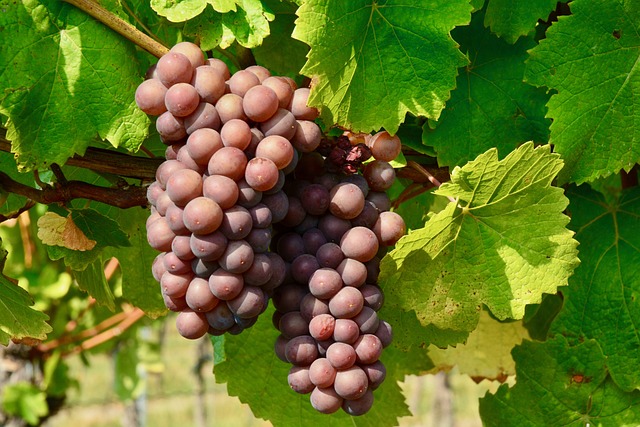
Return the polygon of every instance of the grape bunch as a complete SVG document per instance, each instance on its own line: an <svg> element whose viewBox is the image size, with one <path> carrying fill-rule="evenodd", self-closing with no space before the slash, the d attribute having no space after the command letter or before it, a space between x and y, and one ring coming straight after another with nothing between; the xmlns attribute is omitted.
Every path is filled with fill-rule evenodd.
<svg viewBox="0 0 640 427"><path fill-rule="evenodd" d="M319 111L307 106L309 88L298 88L291 78L272 76L264 67L252 66L231 75L223 61L207 58L196 44L180 42L157 62L135 93L138 106L148 114L158 116L155 127L166 146L165 158L146 194L152 207L147 224L148 243L159 252L152 269L168 309L179 312L176 322L179 333L192 340L207 334L238 333L253 325L272 299L276 309L272 319L280 334L274 346L277 357L292 365L288 378L292 390L310 395L311 405L320 412L331 413L341 409L352 415L366 414L373 402L373 392L382 382L387 372L379 359L382 349L391 343L392 327L376 315L383 302L382 290L377 286L380 258L406 231L402 218L391 210L386 190L395 182L395 172L390 163L401 152L401 140L383 131L374 135L346 133L336 138L325 138L315 121Z"/></svg>
<svg viewBox="0 0 640 427"><path fill-rule="evenodd" d="M405 233L405 223L399 215L390 211L390 202L385 192L395 180L395 171L388 162L397 156L401 148L400 140L383 131L361 142L344 136L333 142L323 141L325 157L316 152L302 155L291 179L287 179L283 190L289 199L289 210L284 220L273 227L276 231L272 247L288 265L288 272L282 285L274 291L273 300L275 308L273 323L281 333L275 344L276 355L282 360L291 364L288 380L292 389L301 394L310 393L311 406L323 413L333 413L341 408L350 415L362 415L372 407L374 391L384 380L387 371L379 359L382 349L390 344L392 336L391 326L376 315L383 303L383 293L376 283L379 270L380 256ZM357 167L362 167L362 175L345 173ZM362 159L373 156L374 160L362 166ZM353 157L352 152L363 153Z"/></svg>
<svg viewBox="0 0 640 427"><path fill-rule="evenodd" d="M178 331L186 338L195 339L207 334L238 333L254 324L258 315L266 309L269 296L284 280L286 266L280 255L268 251L271 239L271 224L280 220L286 212L288 199L281 190L287 173L296 165L297 150L313 151L320 141L320 128L312 121L318 112L306 106L309 89L297 88L293 79L270 76L267 69L257 66L239 71L232 76L223 61L206 58L197 45L185 42L174 46L150 71L147 79L138 88L135 95L138 106L149 115L157 115L156 128L163 142L167 145L165 162L158 168L155 181L149 186L147 196L153 210L147 222L148 243L160 253L153 264L153 276L159 281L166 307L179 313L176 322Z"/></svg>

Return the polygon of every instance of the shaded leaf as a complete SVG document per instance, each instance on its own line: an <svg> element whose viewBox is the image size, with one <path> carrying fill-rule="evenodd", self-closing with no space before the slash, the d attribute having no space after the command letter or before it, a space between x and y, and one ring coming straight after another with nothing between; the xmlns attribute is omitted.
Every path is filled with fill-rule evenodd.
<svg viewBox="0 0 640 427"><path fill-rule="evenodd" d="M101 257L90 264L83 270L73 272L74 277L79 287L93 297L100 304L104 305L112 311L115 311L115 298L111 289L105 277L103 264Z"/></svg>
<svg viewBox="0 0 640 427"><path fill-rule="evenodd" d="M489 0L487 8L484 22L486 26L490 27L492 31L509 43L513 44L517 41L519 37L524 36L530 33L534 30L539 19L546 20L554 9L555 10L558 0L531 0L524 2L516 2L504 0Z"/></svg>

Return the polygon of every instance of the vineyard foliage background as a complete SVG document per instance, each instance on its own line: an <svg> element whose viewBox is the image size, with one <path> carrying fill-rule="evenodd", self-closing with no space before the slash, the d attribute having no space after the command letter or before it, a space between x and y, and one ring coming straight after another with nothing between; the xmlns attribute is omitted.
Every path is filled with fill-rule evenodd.
<svg viewBox="0 0 640 427"><path fill-rule="evenodd" d="M398 383L408 374L423 374L455 366L476 379L502 380L515 373L516 386L504 385L479 401L485 425L640 425L640 305L640 194L637 163L640 159L640 74L640 3L633 0L595 0L506 2L502 0L323 0L101 0L102 7L167 46L190 39L235 70L255 63L312 85L310 103L320 109L322 126L370 133L383 128L401 136L405 149L397 164L400 180L389 192L411 230L383 260L380 283L387 296L381 315L394 326L395 342L382 356L389 373L370 413L362 417L320 415L285 383L288 368L273 355L274 330L268 314L244 334L214 338L216 381L227 383L229 392L250 405L254 414L282 427L320 422L328 426L390 426L409 413ZM7 221L28 210L19 226L1 228L0 343L21 342L34 345L30 357L41 362L42 375L38 383L17 383L3 388L3 411L33 424L50 411L51 397L62 397L74 382L64 363L67 354L121 349L119 395L126 400L140 392L135 367L151 353L137 329L166 312L149 266L156 255L145 238L145 192L164 149L149 118L136 107L133 94L154 57L71 4L54 0L0 0L0 119L4 128L0 142L0 216ZM412 165L416 162L446 183L435 189ZM107 335L114 324L126 332L118 337ZM25 247L24 232L39 237Z"/></svg>

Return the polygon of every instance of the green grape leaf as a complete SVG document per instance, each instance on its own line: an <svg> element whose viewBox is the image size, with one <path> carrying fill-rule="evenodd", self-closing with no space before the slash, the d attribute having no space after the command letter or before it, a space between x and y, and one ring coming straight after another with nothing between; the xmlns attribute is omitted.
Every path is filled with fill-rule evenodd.
<svg viewBox="0 0 640 427"><path fill-rule="evenodd" d="M290 3L282 2L278 0L270 0L265 2L274 13L275 19L270 24L270 35L264 39L262 43L254 48L252 50L257 63L267 68L277 75L285 75L294 78L299 74L306 60L306 56L309 50L308 46L301 42L290 37L295 27L296 12L296 6ZM282 46L288 47L282 50Z"/></svg>
<svg viewBox="0 0 640 427"><path fill-rule="evenodd" d="M135 399L144 391L145 385L144 381L139 374L138 364L140 362L138 354L138 343L135 338L131 338L123 342L123 345L118 346L115 356L115 390L119 398L124 401Z"/></svg>
<svg viewBox="0 0 640 427"><path fill-rule="evenodd" d="M83 270L77 271L72 271L79 288L91 295L98 303L104 305L111 311L115 311L115 297L105 277L103 263L101 258L98 258Z"/></svg>
<svg viewBox="0 0 640 427"><path fill-rule="evenodd" d="M640 118L640 102L636 94L636 86L640 84L640 36L635 25L640 19L640 3L617 0L576 0L571 2L572 15L564 17L550 27L544 40L530 52L525 77L528 82L537 86L545 86L557 92L548 103L548 116L552 119L550 143L554 144L554 150L562 155L565 165L559 176L560 181L581 183L612 174L624 169L629 171L634 164L640 161L640 129L636 124Z"/></svg>
<svg viewBox="0 0 640 427"><path fill-rule="evenodd" d="M207 6L208 2L207 0L178 0L174 1L158 0L151 0L150 4L152 8L157 14L166 18L172 22L181 22L189 20L201 14Z"/></svg>
<svg viewBox="0 0 640 427"><path fill-rule="evenodd" d="M460 373L468 375L478 382L485 379L504 381L511 375L515 375L515 363L511 355L511 350L525 339L529 338L527 331L523 326L522 321L501 323L496 320L486 311L481 311L477 328L470 333L465 343L443 349L431 345L428 349L428 354L438 370L448 370L457 366Z"/></svg>
<svg viewBox="0 0 640 427"><path fill-rule="evenodd" d="M32 299L26 291L10 281L4 276L0 274L0 306L2 309L0 312L0 344L4 345L8 345L10 339L21 341L30 342L34 340L42 340L46 338L46 334L53 330L46 322L49 318L47 315L30 307L33 303Z"/></svg>
<svg viewBox="0 0 640 427"><path fill-rule="evenodd" d="M14 384L9 384L4 387L2 394L2 409L7 413L23 419L29 424L34 426L39 424L40 418L46 416L49 412L49 408L46 399L47 395L35 385L25 381L21 381Z"/></svg>
<svg viewBox="0 0 640 427"><path fill-rule="evenodd" d="M184 29L184 33L200 38L200 47L204 50L209 50L219 47L225 49L237 41L242 46L249 48L259 46L270 33L269 22L274 19L273 13L265 8L260 0L243 0L237 2L238 6L237 10L221 13L211 8L207 8L193 20L187 22Z"/></svg>
<svg viewBox="0 0 640 427"><path fill-rule="evenodd" d="M129 150L137 150L148 134L149 118L136 106L133 94L141 80L135 47L106 27L71 5L54 0L24 0L12 2L3 2L0 26L5 34L13 34L0 44L0 87L4 88L0 96L0 114L7 115L7 139L12 140L12 151L17 154L20 169L43 169L52 163L62 164L77 152L81 154L96 136L107 140L115 147L123 147Z"/></svg>
<svg viewBox="0 0 640 427"><path fill-rule="evenodd" d="M274 354L273 346L278 334L271 322L272 308L260 316L255 325L236 336L214 337L216 359L214 367L215 378L217 383L226 383L229 395L240 397L241 402L249 404L255 416L269 420L274 427L282 427L306 425L320 425L329 427L348 426L382 426L397 425L397 417L410 415L398 383L407 373L418 373L433 365L425 366L425 354L419 352L405 353L391 346L383 351L382 360L387 368L387 377L384 383L374 392L375 400L373 407L367 414L357 417L351 417L341 411L329 416L319 413L312 408L308 395L300 395L291 390L287 383L287 376L291 365L280 360Z"/></svg>
<svg viewBox="0 0 640 427"><path fill-rule="evenodd" d="M502 0L489 0L484 21L485 25L491 28L494 33L501 37L509 43L513 44L517 41L519 37L524 36L530 33L534 30L539 19L546 20L551 12L555 10L558 0L531 0L524 2L517 2Z"/></svg>
<svg viewBox="0 0 640 427"><path fill-rule="evenodd" d="M640 188L625 190L618 199L609 202L600 194L584 186L570 188L566 193L570 199L569 211L572 217L570 227L576 231L576 237L580 242L580 254L581 264L570 279L568 288L563 291L564 307L551 327L551 334L561 334L574 343L587 339L592 339L598 342L608 360L607 365L612 378L619 387L627 392L640 387L640 372L636 369L640 361L640 305L638 298L640 291Z"/></svg>
<svg viewBox="0 0 640 427"><path fill-rule="evenodd" d="M152 275L151 268L153 261L159 253L149 246L146 236L146 220L149 214L148 210L140 208L132 208L126 210L111 208L106 214L117 221L122 229L128 234L131 246L123 248L107 248L104 256L117 257L122 273L122 288L123 298L144 311L147 316L154 318L161 316L167 313L158 283Z"/></svg>
<svg viewBox="0 0 640 427"><path fill-rule="evenodd" d="M408 112L437 120L454 85L457 68L468 63L448 33L457 25L466 25L470 19L471 6L467 0L435 0L427 4L419 0L390 0L383 3L370 0L311 0L303 3L299 10L293 37L307 43L311 48L302 74L314 78L309 103L319 108L326 124L337 124L351 130L368 132L383 127L393 135Z"/></svg>
<svg viewBox="0 0 640 427"><path fill-rule="evenodd" d="M558 155L550 153L550 146L536 147L528 142L499 162L496 149L491 149L463 167L456 167L451 174L451 181L442 185L435 194L456 198L459 203L451 203L427 222L426 226L403 237L382 261L380 283L386 294L386 304L401 310L415 310L422 325L433 324L437 329L469 332L476 328L482 303L499 319L523 318L526 305L540 302L543 293L555 293L558 287L564 285L578 263L576 242L572 237L573 233L565 227L569 219L563 212L568 202L561 189L550 185L563 164Z"/></svg>
<svg viewBox="0 0 640 427"><path fill-rule="evenodd" d="M429 121L424 125L423 143L435 148L440 166L457 166L462 165L492 147L496 147L500 155L504 156L524 142L532 140L538 142L547 141L550 121L544 117L546 112L545 105L549 98L542 89L536 88L523 82L527 50L536 44L530 36L511 46L482 27L482 13L475 13L470 26L456 28L452 33L455 40L460 43L461 49L470 59L470 64L460 70L456 88L437 122Z"/></svg>
<svg viewBox="0 0 640 427"><path fill-rule="evenodd" d="M45 339L47 334L53 330L46 322L50 319L46 314L32 308L33 301L28 292L16 284L12 283L2 272L7 256L7 252L1 246L1 239L0 242L0 345L8 345L10 339L20 341L41 340Z"/></svg>
<svg viewBox="0 0 640 427"><path fill-rule="evenodd" d="M517 382L511 389L506 385L501 386L495 394L488 394L480 400L480 412L484 425L500 427L577 426L625 426L640 425L640 392L625 393L616 386L607 374L607 361L597 343L590 339L572 347L561 335L555 339L541 343L525 342L513 350L513 357L516 362Z"/></svg>

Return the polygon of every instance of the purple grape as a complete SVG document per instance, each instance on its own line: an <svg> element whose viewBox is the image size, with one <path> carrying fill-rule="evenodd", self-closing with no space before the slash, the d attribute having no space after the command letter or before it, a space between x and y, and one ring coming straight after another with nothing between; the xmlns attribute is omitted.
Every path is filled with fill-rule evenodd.
<svg viewBox="0 0 640 427"><path fill-rule="evenodd" d="M181 311L176 318L176 327L180 335L188 339L196 339L200 338L206 334L209 328L209 324L203 314L190 311Z"/></svg>
<svg viewBox="0 0 640 427"><path fill-rule="evenodd" d="M300 394L308 394L313 390L315 386L311 381L309 377L309 368L300 366L292 366L289 372L288 377L288 383L291 388L296 392Z"/></svg>

